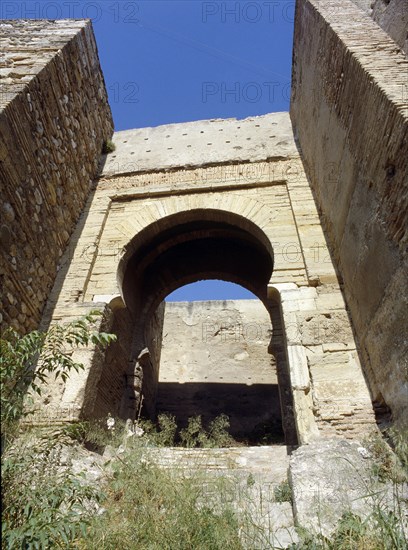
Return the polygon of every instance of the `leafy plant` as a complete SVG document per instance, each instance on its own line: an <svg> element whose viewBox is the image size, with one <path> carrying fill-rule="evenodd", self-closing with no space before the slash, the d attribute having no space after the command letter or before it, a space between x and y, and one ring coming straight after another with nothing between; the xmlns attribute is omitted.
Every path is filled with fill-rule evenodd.
<svg viewBox="0 0 408 550"><path fill-rule="evenodd" d="M174 416L167 414L158 414L158 426L159 430L157 434L156 440L156 444L163 446L171 446L175 445L175 441L177 429L177 424Z"/></svg>
<svg viewBox="0 0 408 550"><path fill-rule="evenodd" d="M202 424L201 416L196 416L189 418L187 427L180 431L180 435L181 445L189 448L204 447L227 447L232 445L233 441L232 437L228 434L228 429L230 425L229 419L225 414L221 414L212 421L209 425L208 430L205 430Z"/></svg>
<svg viewBox="0 0 408 550"><path fill-rule="evenodd" d="M113 432L107 429L106 419L96 419L92 420L70 423L63 426L61 430L65 436L79 443L89 450L95 452L101 453L108 444L116 448L123 443L125 423L119 419L115 419L115 424L116 428Z"/></svg>
<svg viewBox="0 0 408 550"><path fill-rule="evenodd" d="M172 415L166 413L158 414L157 422L155 423L149 420L141 420L139 423L145 433L142 439L142 442L147 440L150 446L178 446L192 448L217 447L227 447L232 446L235 442L228 432L230 424L229 419L225 414L219 415L210 422L207 429L203 428L201 416L194 416L189 418L187 427L182 429L178 433L178 428L176 418Z"/></svg>
<svg viewBox="0 0 408 550"><path fill-rule="evenodd" d="M195 416L189 418L187 427L180 431L180 435L181 445L188 448L202 447L206 447L208 442L208 437L202 425L202 421L201 416Z"/></svg>
<svg viewBox="0 0 408 550"><path fill-rule="evenodd" d="M24 408L24 397L28 390L41 395L41 386L46 383L50 374L65 381L72 370L77 371L84 366L74 361L71 355L74 347L91 344L105 346L116 339L115 335L92 330L92 325L101 313L94 311L81 319L61 325L53 325L47 332L35 331L21 337L12 329L7 330L0 341L0 367L2 442L8 443L2 457L2 548L46 549L57 547L70 547L72 541L86 528L92 508L101 497L99 492L85 483L81 476L75 475L61 461L61 445L49 435L41 439L23 436L5 441L5 436L15 422L24 414L29 413ZM77 427L77 436L85 426Z"/></svg>
<svg viewBox="0 0 408 550"><path fill-rule="evenodd" d="M2 463L2 548L6 549L22 548L45 549L57 547L67 547L76 537L85 532L96 503L102 498L102 493L86 484L81 476L73 475L69 468L63 466L61 458L61 447L57 442L46 439L21 439L8 449Z"/></svg>
<svg viewBox="0 0 408 550"><path fill-rule="evenodd" d="M208 434L208 439L212 447L228 447L232 446L235 442L229 433L230 423L228 416L223 413L215 418L209 423Z"/></svg>
<svg viewBox="0 0 408 550"><path fill-rule="evenodd" d="M69 323L52 325L47 332L35 331L21 337L12 327L5 331L0 340L0 380L2 437L5 432L24 412L24 397L28 390L41 395L41 385L45 383L50 374L65 381L72 370L77 371L83 368L82 364L74 361L71 356L74 348L80 346L86 346L90 344L106 346L117 339L115 335L91 330L92 325L101 312L93 311L87 316Z"/></svg>

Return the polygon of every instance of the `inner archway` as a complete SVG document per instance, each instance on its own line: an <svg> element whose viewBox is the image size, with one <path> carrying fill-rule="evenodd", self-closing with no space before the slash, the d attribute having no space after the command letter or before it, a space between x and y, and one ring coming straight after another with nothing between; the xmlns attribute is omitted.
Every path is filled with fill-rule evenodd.
<svg viewBox="0 0 408 550"><path fill-rule="evenodd" d="M283 442L284 438L276 360L270 349L272 330L270 315L262 302L254 295L242 287L221 281L202 281L198 283L185 286L166 298L156 409L157 414L166 413L174 416L179 428L184 428L191 417L199 415L205 428L222 413L229 418L230 426L229 432L237 442L251 444L263 444ZM175 301L178 296L182 297L180 301Z"/></svg>

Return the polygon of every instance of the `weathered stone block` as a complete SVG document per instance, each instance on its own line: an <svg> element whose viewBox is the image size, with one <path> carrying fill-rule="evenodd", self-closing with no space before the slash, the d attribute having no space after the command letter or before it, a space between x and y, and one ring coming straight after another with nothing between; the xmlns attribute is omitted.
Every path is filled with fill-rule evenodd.
<svg viewBox="0 0 408 550"><path fill-rule="evenodd" d="M293 506L296 524L307 530L313 535L321 534L326 537L330 537L344 513L351 513L359 515L363 520L372 514L374 509L384 505L384 496L390 495L387 485L376 482L370 471L370 461L364 458L368 452L357 443L353 443L342 440L320 440L295 450L290 460L289 477L293 493Z"/></svg>
<svg viewBox="0 0 408 550"><path fill-rule="evenodd" d="M336 311L299 313L296 315L299 325L299 330L302 336L302 341L303 345L315 345L339 341L346 344L354 342L353 336L349 320L346 311Z"/></svg>

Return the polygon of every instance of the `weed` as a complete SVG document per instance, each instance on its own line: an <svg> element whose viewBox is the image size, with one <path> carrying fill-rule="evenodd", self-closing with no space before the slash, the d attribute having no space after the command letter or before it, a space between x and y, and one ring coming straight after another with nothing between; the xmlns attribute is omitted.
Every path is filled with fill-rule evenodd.
<svg viewBox="0 0 408 550"><path fill-rule="evenodd" d="M116 146L113 142L112 140L106 140L103 142L102 149L102 154L107 154L111 153L116 150Z"/></svg>
<svg viewBox="0 0 408 550"><path fill-rule="evenodd" d="M115 431L108 430L106 422L106 419L94 419L96 420L76 422L63 426L62 431L68 437L84 446L87 449L91 451L101 453L107 445L118 447L123 441L125 423L119 419L115 419Z"/></svg>
<svg viewBox="0 0 408 550"><path fill-rule="evenodd" d="M208 439L213 447L229 447L235 444L235 442L231 436L228 431L230 426L230 422L228 416L222 413L209 423L208 434Z"/></svg>
<svg viewBox="0 0 408 550"><path fill-rule="evenodd" d="M91 311L87 316L69 323L52 325L48 332L34 331L22 336L10 327L0 338L0 378L1 412L1 433L2 437L13 430L13 426L23 414L28 415L27 403L24 399L28 391L41 395L42 387L46 382L50 374L66 382L70 372L83 369L83 365L74 361L71 356L73 348L90 344L106 346L117 339L115 335L95 331L91 329L96 319L101 313L97 311Z"/></svg>
<svg viewBox="0 0 408 550"><path fill-rule="evenodd" d="M279 503L288 502L292 503L292 490L290 485L288 481L284 479L279 485L274 488L274 493L275 501Z"/></svg>
<svg viewBox="0 0 408 550"><path fill-rule="evenodd" d="M401 427L400 429L394 428L390 428L388 431L388 435L390 439L390 442L396 454L405 473L407 480L408 478L408 429Z"/></svg>
<svg viewBox="0 0 408 550"><path fill-rule="evenodd" d="M208 436L203 427L202 424L201 416L195 416L188 419L188 423L187 427L181 430L180 433L181 445L188 448L204 447L208 446Z"/></svg>
<svg viewBox="0 0 408 550"><path fill-rule="evenodd" d="M380 433L376 432L370 435L365 442L365 444L373 456L373 474L381 481L385 481L389 480L396 483L408 482L408 443L402 434L392 431L387 438L382 437ZM394 446L395 452L393 450L389 442Z"/></svg>
<svg viewBox="0 0 408 550"><path fill-rule="evenodd" d="M95 517L86 535L78 541L78 547L89 550L120 548L124 550L137 548L141 550L147 549L182 550L232 549L237 550L242 547L238 537L238 525L235 513L225 498L219 507L212 502L210 507L205 490L205 482L199 474L184 476L166 469L160 469L149 461L147 455L139 449L132 449L116 465L110 482L106 500L103 504L107 511L103 517ZM218 495L225 495L225 487L218 491Z"/></svg>
<svg viewBox="0 0 408 550"><path fill-rule="evenodd" d="M227 447L232 445L234 441L227 431L230 425L228 417L224 414L222 414L211 421L207 430L206 431L202 425L202 421L201 416L196 416L189 418L187 427L180 431L180 435L181 445L188 448L207 447Z"/></svg>
<svg viewBox="0 0 408 550"><path fill-rule="evenodd" d="M158 418L156 423L149 420L142 420L138 422L139 426L144 430L145 434L141 440L143 442L147 441L148 445L153 446L178 446L190 448L227 447L232 446L235 442L228 432L229 425L230 425L228 417L224 414L219 415L210 422L206 430L202 424L201 416L194 416L189 418L187 427L179 431L176 420L174 416L166 413L158 414Z"/></svg>
<svg viewBox="0 0 408 550"><path fill-rule="evenodd" d="M24 336L11 329L7 330L0 339L1 430L2 442L2 548L46 549L57 547L70 547L71 542L85 529L91 514L90 509L101 497L99 492L84 483L80 476L75 476L61 461L62 445L54 438L54 434L48 434L44 437L37 437L34 430L19 437L17 429L19 417L29 414L25 397L28 391L41 395L42 386L46 384L50 374L65 381L72 370L78 371L83 368L82 364L74 362L71 356L73 347L90 344L106 346L117 338L113 335L93 331L92 326L99 313L95 311L83 318L66 324L52 326L48 332L34 331ZM77 438L85 426L77 426ZM59 436L66 436L61 429Z"/></svg>
<svg viewBox="0 0 408 550"><path fill-rule="evenodd" d="M339 522L336 531L331 535L330 539L326 538L321 535L314 535L304 530L298 529L301 540L300 543L292 545L290 550L406 550L408 547L400 522L394 514L386 513L379 510L373 510L373 514L364 520L357 515L350 512L344 514Z"/></svg>

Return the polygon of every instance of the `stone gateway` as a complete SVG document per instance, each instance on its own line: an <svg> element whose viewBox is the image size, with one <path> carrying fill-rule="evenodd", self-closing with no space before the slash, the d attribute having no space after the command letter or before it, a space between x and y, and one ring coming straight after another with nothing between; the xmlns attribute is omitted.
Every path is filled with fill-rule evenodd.
<svg viewBox="0 0 408 550"><path fill-rule="evenodd" d="M75 318L96 308L105 311L100 329L115 332L119 340L104 354L91 347L73 352L86 368L63 383L49 384L38 402L37 422L60 422L111 415L134 419L143 400L144 411L152 417L168 398L159 385L215 384L220 391L226 385L270 389L270 403L259 408L278 424L286 444L307 443L322 437L360 438L387 414L399 425L408 417L408 293L407 235L408 185L408 112L406 88L407 59L392 18L399 5L386 13L375 7L373 16L385 30L352 0L298 0L296 10L291 111L244 119L212 120L113 132L113 126L92 29L89 21L2 21L0 27L6 46L0 123L2 187L1 247L2 301L2 326L13 326L22 332ZM258 309L243 304L165 305L163 299L180 285L213 278L239 283L259 298ZM216 335L233 336L239 326L241 331L216 368L205 359ZM165 331L179 322L179 341L199 339L197 345L180 349L179 367ZM242 324L268 327L252 338L250 331L242 338ZM103 144L112 139L117 149L100 157ZM236 430L243 429L237 415Z"/></svg>

